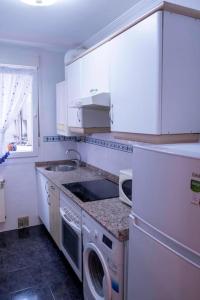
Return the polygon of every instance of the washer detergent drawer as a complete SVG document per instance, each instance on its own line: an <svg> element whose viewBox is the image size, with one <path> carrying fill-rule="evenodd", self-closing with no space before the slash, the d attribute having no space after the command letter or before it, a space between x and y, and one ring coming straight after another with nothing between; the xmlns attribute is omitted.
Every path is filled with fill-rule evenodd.
<svg viewBox="0 0 200 300"><path fill-rule="evenodd" d="M132 224L130 228L129 253L128 286L128 300L173 300L200 300L200 258L196 255L192 253L188 254L188 257L183 255L190 252L186 249L181 249L182 246L177 245L178 253L176 250L176 243L173 244L174 241L165 245L164 238L159 240L158 238L143 230L143 229Z"/></svg>

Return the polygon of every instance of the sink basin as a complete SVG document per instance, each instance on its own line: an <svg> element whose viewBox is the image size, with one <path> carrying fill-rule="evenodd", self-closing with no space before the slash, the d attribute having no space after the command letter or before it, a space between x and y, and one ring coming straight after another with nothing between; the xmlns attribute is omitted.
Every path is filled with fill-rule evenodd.
<svg viewBox="0 0 200 300"><path fill-rule="evenodd" d="M66 172L74 170L77 168L77 164L74 162L68 162L67 164L59 165L51 165L45 168L45 170L49 171L60 172Z"/></svg>

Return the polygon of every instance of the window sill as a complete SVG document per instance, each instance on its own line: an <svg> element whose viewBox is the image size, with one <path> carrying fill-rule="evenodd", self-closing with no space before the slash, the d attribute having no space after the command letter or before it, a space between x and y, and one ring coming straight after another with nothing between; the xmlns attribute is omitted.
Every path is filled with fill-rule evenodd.
<svg viewBox="0 0 200 300"><path fill-rule="evenodd" d="M18 158L27 158L36 157L38 156L38 152L34 151L29 151L31 152L10 152L10 157L9 155L8 160Z"/></svg>

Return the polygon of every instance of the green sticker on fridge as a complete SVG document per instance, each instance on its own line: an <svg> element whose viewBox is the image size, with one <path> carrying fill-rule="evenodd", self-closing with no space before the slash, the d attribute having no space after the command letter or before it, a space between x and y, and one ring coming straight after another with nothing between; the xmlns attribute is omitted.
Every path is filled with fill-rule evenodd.
<svg viewBox="0 0 200 300"><path fill-rule="evenodd" d="M196 193L200 193L200 181L195 180L191 180L191 190Z"/></svg>

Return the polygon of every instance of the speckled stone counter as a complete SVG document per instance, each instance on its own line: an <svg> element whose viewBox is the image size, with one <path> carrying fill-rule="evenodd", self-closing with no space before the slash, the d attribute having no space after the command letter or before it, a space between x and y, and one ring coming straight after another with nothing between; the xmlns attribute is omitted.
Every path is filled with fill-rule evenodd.
<svg viewBox="0 0 200 300"><path fill-rule="evenodd" d="M122 241L128 240L128 217L130 213L131 209L127 205L122 203L118 198L107 199L90 202L83 202L62 185L63 184L75 182L86 181L105 178L109 179L113 181L117 181L117 177L108 173L91 166L80 167L75 170L66 172L60 172L48 171L44 168L49 164L45 163L36 163L37 170L44 175L64 193L69 197L100 224L110 232L114 236L119 240Z"/></svg>

